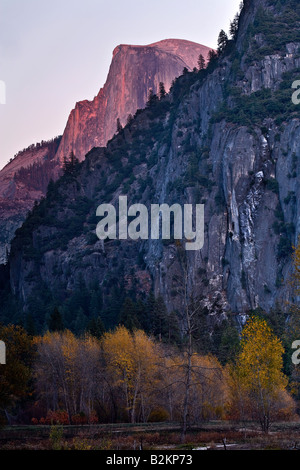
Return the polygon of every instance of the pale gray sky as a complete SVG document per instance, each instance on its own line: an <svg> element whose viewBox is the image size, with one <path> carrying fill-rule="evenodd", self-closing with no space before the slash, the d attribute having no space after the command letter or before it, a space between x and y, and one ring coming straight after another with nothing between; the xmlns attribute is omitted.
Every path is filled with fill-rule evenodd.
<svg viewBox="0 0 300 470"><path fill-rule="evenodd" d="M33 143L49 139L63 133L70 112L78 100L93 99L105 82L112 56L113 49L119 44L148 44L169 38L187 39L216 49L218 35L221 29L228 31L230 21L239 9L240 0L153 0L149 1L133 0L0 0L0 80L6 83L6 104L0 104L0 167L1 169L14 154Z"/></svg>

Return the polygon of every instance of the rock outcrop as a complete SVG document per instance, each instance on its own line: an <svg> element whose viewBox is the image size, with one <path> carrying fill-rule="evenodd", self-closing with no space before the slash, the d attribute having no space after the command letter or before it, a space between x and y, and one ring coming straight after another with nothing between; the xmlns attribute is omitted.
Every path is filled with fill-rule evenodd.
<svg viewBox="0 0 300 470"><path fill-rule="evenodd" d="M197 66L200 53L206 59L210 48L190 41L174 39L167 39L146 46L118 45L113 52L113 57L108 76L105 84L93 101L84 100L76 104L75 109L71 111L63 136L57 156L61 160L72 151L81 162L93 147L104 147L117 131L117 119L124 127L129 114L134 115L137 110L145 107L150 89L157 94L159 90L159 83L163 82L168 93L173 80L182 74L184 68L191 70Z"/></svg>

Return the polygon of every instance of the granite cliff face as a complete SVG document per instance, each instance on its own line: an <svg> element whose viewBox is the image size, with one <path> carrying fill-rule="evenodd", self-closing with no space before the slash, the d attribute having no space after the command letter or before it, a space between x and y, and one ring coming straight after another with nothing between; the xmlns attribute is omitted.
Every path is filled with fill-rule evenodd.
<svg viewBox="0 0 300 470"><path fill-rule="evenodd" d="M291 253L300 233L299 181L300 129L299 108L292 103L292 83L299 75L300 63L298 31L300 19L299 5L292 0L282 3L257 0L245 3L240 17L238 33L234 41L230 41L217 60L212 60L206 71L185 73L173 85L168 96L138 113L133 121L111 140L106 148L94 148L73 175L66 175L53 186L47 197L27 220L14 239L10 259L11 292L21 301L25 311L34 312L36 299L60 306L70 327L74 326L73 311L68 307L79 287L91 297L96 285L103 295L100 313L110 326L115 319L116 305L109 302L130 293L146 297L153 288L156 296L162 295L169 311L180 312L182 299L178 293L181 244L175 241L150 240L132 240L99 241L95 234L97 222L96 207L103 202L117 204L118 196L127 194L129 204L140 202L148 206L154 203L203 203L205 207L205 238L203 250L186 253L189 292L199 297L210 319L216 322L232 312L240 318L246 313L259 307L269 312L279 301L283 308L291 297L287 281L292 270ZM84 313L76 312L77 318L92 315L88 308ZM38 312L34 316L43 326L43 319Z"/></svg>
<svg viewBox="0 0 300 470"><path fill-rule="evenodd" d="M206 59L210 48L185 40L170 39L144 46L122 45L117 46L113 52L113 57L106 83L93 101L84 100L76 104L75 109L71 111L57 156L60 161L72 151L81 162L93 147L103 147L113 136L117 130L117 119L120 119L121 125L125 125L129 114L134 115L137 109L144 108L148 98L149 90L152 89L154 93L158 93L160 81L164 83L166 91L169 91L172 81L181 74L185 67L190 70L197 66L198 58L201 53Z"/></svg>
<svg viewBox="0 0 300 470"><path fill-rule="evenodd" d="M60 142L60 136L49 142L44 142L34 145L22 151L3 168L0 172L0 216L1 220L0 237L0 264L5 261L10 248L10 242L17 228L19 228L36 201L38 201L45 195L48 184L51 178L57 179L60 173L60 168L57 161L54 158Z"/></svg>
<svg viewBox="0 0 300 470"><path fill-rule="evenodd" d="M17 228L21 226L28 212L33 206L34 202L39 200L45 195L47 186L50 179L56 180L60 175L64 157L68 157L72 149L79 160L83 160L87 152L96 146L104 146L116 131L117 117L124 125L129 114L134 115L138 108L143 108L147 100L150 87L156 92L160 82L164 82L167 91L173 80L182 73L184 66L190 70L197 65L198 58L201 53L206 59L209 48L189 41L173 39L168 39L146 46L139 46L121 45L115 48L109 73L105 84L93 101L86 100L77 103L75 109L71 111L62 139L55 139L55 156L52 147L49 155L50 142L31 146L25 151L19 152L18 156L9 163L0 172L0 209L2 225L0 231L0 263L5 261L7 252L10 248L10 242ZM31 174L30 178L27 173L26 168ZM15 175L22 168L21 174ZM37 164L40 168L37 172Z"/></svg>

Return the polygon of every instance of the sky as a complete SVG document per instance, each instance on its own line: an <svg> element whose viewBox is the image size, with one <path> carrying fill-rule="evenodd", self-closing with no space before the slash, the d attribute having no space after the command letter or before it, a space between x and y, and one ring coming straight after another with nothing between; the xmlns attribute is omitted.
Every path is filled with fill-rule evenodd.
<svg viewBox="0 0 300 470"><path fill-rule="evenodd" d="M76 102L86 99L92 100L104 84L107 76L114 48L120 44L144 45L170 38L184 39L196 42L212 48L217 48L217 38L221 28L228 32L230 22L239 8L240 0L153 0L149 1L137 0L0 0L0 169L20 150L43 140L48 140L63 133L70 112L75 106Z"/></svg>

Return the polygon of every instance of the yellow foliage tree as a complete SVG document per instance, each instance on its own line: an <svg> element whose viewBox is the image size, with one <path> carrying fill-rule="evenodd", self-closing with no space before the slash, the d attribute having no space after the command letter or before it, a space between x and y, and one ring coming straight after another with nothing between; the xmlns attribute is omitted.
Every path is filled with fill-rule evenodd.
<svg viewBox="0 0 300 470"><path fill-rule="evenodd" d="M132 333L128 331L125 327L120 326L113 332L106 333L102 340L103 352L107 368L114 386L119 386L124 393L126 406L129 418L133 424L136 420L138 404L143 415L145 412L144 405L146 401L149 402L149 398L155 387L158 367L158 351L155 343L141 330L137 330Z"/></svg>
<svg viewBox="0 0 300 470"><path fill-rule="evenodd" d="M87 417L90 417L93 410L95 401L101 378L100 357L100 346L97 340L89 335L78 338L68 329L63 332L48 332L42 337L36 339L37 349L37 359L35 363L35 376L38 395L52 410L57 410L61 404L67 412L71 423L72 417L80 412L84 412Z"/></svg>
<svg viewBox="0 0 300 470"><path fill-rule="evenodd" d="M236 365L231 370L229 385L231 393L231 399L230 408L239 414L239 418L253 418L259 421L263 431L268 432L271 421L278 415L279 408L282 406L283 397L287 395L285 389L288 382L287 377L282 373L283 361L282 357L284 350L280 340L276 337L269 326L266 321L257 317L253 317L248 320L242 332L241 351L238 357Z"/></svg>

